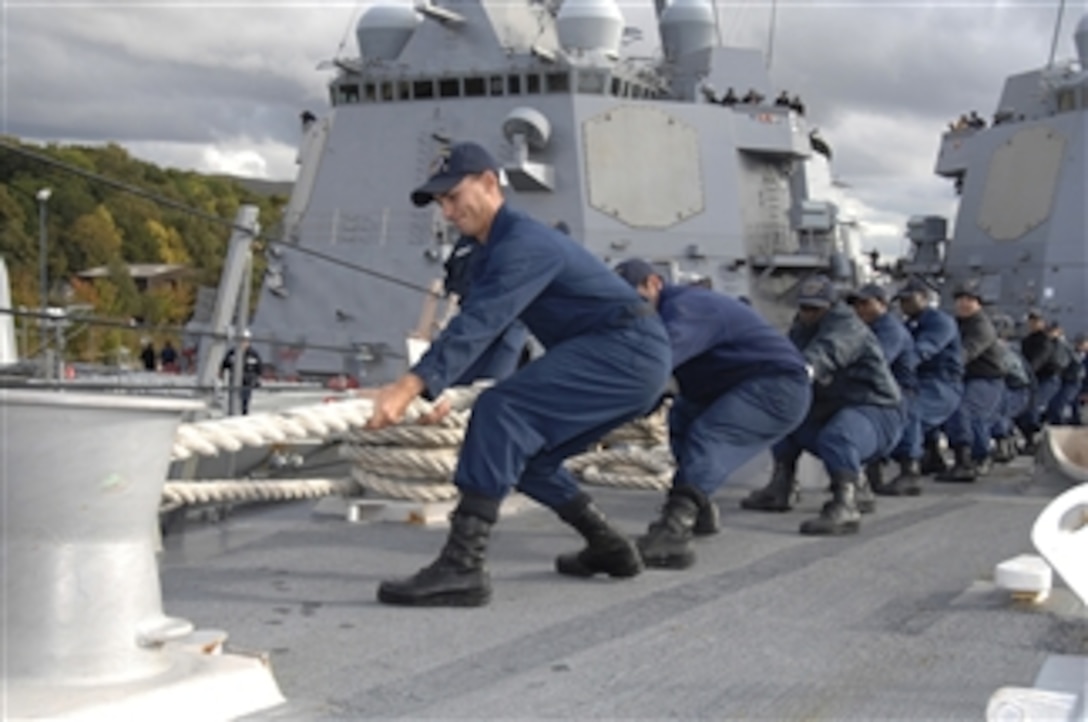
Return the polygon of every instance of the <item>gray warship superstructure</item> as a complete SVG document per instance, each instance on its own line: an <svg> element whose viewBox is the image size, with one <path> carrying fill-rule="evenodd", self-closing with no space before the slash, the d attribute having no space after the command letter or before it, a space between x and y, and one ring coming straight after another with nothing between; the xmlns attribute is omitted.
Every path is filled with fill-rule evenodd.
<svg viewBox="0 0 1088 722"><path fill-rule="evenodd" d="M1088 141L1088 15L1079 21L1074 36L1078 59L1007 77L992 122L964 119L942 135L935 173L954 180L961 197L952 234L945 245L947 221L933 216L913 219L908 232L915 244L915 255L906 270L941 277L946 284L969 278L979 278L985 301L997 312L1021 320L1030 308L1041 308L1047 317L1060 322L1069 337L1088 331L1084 309L1088 307L1088 186L1086 148Z"/></svg>
<svg viewBox="0 0 1088 722"><path fill-rule="evenodd" d="M331 109L322 116L304 113L298 176L284 218L283 243L273 246L253 325L254 338L272 346L266 358L286 373L351 375L369 384L386 380L406 368L405 338L412 332L425 338L434 331L443 265L457 234L436 209L414 209L407 196L450 141L473 140L488 147L504 167L508 201L543 221L568 225L572 236L608 262L632 256L650 257L675 279L700 277L720 290L748 297L766 314L785 326L798 279L818 269L852 283L856 272L834 202L810 198L811 173L824 159L813 154L827 146L807 127L802 105L780 103L759 50L720 46L714 6L706 0L681 0L654 8L662 52L639 58L625 41L634 36L613 0L567 0L563 4L485 0L446 0L440 5L374 5L361 15L356 29L360 58L332 61L338 71L329 86ZM736 103L722 102L730 90L739 97Z"/></svg>

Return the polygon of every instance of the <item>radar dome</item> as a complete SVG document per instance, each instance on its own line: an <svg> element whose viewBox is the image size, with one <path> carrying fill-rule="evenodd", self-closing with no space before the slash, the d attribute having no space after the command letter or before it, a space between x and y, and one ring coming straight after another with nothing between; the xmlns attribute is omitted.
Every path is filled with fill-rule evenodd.
<svg viewBox="0 0 1088 722"><path fill-rule="evenodd" d="M356 36L361 56L366 59L395 60L414 32L421 21L421 17L411 6L388 4L372 6L363 13L356 26Z"/></svg>
<svg viewBox="0 0 1088 722"><path fill-rule="evenodd" d="M1079 21L1074 34L1074 40L1078 56L1082 70L1088 70L1088 13Z"/></svg>
<svg viewBox="0 0 1088 722"><path fill-rule="evenodd" d="M674 61L690 53L712 47L714 43L715 29L715 21L713 8L709 0L675 0L662 11L659 28L666 58Z"/></svg>
<svg viewBox="0 0 1088 722"><path fill-rule="evenodd" d="M624 25L624 19L615 0L564 0L557 16L557 27L560 44L566 50L597 50L616 53L619 51Z"/></svg>

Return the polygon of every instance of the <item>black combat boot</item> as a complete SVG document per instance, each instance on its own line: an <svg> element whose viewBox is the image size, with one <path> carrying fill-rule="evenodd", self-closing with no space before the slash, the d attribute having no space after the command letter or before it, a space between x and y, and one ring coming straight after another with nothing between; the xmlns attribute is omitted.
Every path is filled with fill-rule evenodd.
<svg viewBox="0 0 1088 722"><path fill-rule="evenodd" d="M776 461L770 482L764 487L754 491L741 501L741 507L748 510L782 512L789 511L799 500L799 483L796 477L796 463L784 463Z"/></svg>
<svg viewBox="0 0 1088 722"><path fill-rule="evenodd" d="M604 515L593 503L589 496L583 493L556 511L561 519L575 528L587 542L587 546L579 552L560 555L555 562L557 572L569 576L590 577L598 573L604 573L614 577L624 578L638 575L644 569L635 545L621 533L610 525Z"/></svg>
<svg viewBox="0 0 1088 722"><path fill-rule="evenodd" d="M859 480L858 476L849 472L840 472L832 477L833 499L824 505L818 517L802 522L799 533L807 535L842 535L858 533L861 515L857 507L855 497L856 486Z"/></svg>
<svg viewBox="0 0 1088 722"><path fill-rule="evenodd" d="M855 503L860 513L866 514L875 512L876 504L876 498L869 478L868 467L874 465L878 467L882 466L883 461L876 461L870 463L863 472L857 479L857 483L855 491ZM831 483L831 490L834 494L834 483ZM882 469L879 473L882 477Z"/></svg>
<svg viewBox="0 0 1088 722"><path fill-rule="evenodd" d="M884 477L884 463L881 461L872 461L865 465L863 472L865 481L875 494L882 494L886 483Z"/></svg>
<svg viewBox="0 0 1088 722"><path fill-rule="evenodd" d="M880 489L875 489L877 494L888 496L917 496L921 494L920 479L920 461L908 458L899 460L900 473Z"/></svg>
<svg viewBox="0 0 1088 722"><path fill-rule="evenodd" d="M954 466L943 474L936 475L937 481L964 483L974 482L977 478L977 470L971 454L970 446L965 445L954 447Z"/></svg>
<svg viewBox="0 0 1088 722"><path fill-rule="evenodd" d="M720 512L716 502L702 494L702 498L699 502L699 508L695 523L693 530L693 534L697 537L717 534L720 530Z"/></svg>
<svg viewBox="0 0 1088 722"><path fill-rule="evenodd" d="M449 536L437 559L412 577L381 582L378 591L378 601L388 604L411 606L452 606L473 607L487 604L491 595L490 577L485 565L485 555L491 527L497 518L499 501L484 497L463 495L458 507L451 513Z"/></svg>
<svg viewBox="0 0 1088 722"><path fill-rule="evenodd" d="M694 487L686 486L671 490L662 509L660 518L649 525L648 532L637 539L637 545L643 561L648 568L683 569L692 565L696 559L692 542L694 529L700 509L700 501L706 499L703 493Z"/></svg>
<svg viewBox="0 0 1088 722"><path fill-rule="evenodd" d="M1009 436L999 437L994 439L994 448L992 456L992 461L996 463L1007 463L1012 461L1016 456L1016 446L1013 437Z"/></svg>
<svg viewBox="0 0 1088 722"><path fill-rule="evenodd" d="M920 465L920 473L924 475L939 474L947 472L949 468L940 447L939 440L935 437L926 440L924 448L925 452Z"/></svg>

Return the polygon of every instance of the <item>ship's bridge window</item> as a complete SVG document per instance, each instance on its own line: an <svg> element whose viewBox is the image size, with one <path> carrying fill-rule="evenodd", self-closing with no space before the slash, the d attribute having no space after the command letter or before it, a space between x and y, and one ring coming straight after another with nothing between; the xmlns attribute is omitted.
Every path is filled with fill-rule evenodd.
<svg viewBox="0 0 1088 722"><path fill-rule="evenodd" d="M377 95L377 90L375 84L371 83L364 84L363 99L364 102L375 102Z"/></svg>
<svg viewBox="0 0 1088 722"><path fill-rule="evenodd" d="M527 86L526 90L527 94L539 94L541 91L541 87L540 76L535 74L531 74L526 77L527 82Z"/></svg>
<svg viewBox="0 0 1088 722"><path fill-rule="evenodd" d="M401 81L397 84L398 92L398 99L403 101L411 99L411 84L406 81Z"/></svg>
<svg viewBox="0 0 1088 722"><path fill-rule="evenodd" d="M395 99L393 82L386 81L381 83L380 89L381 91L381 100L387 102L392 101Z"/></svg>
<svg viewBox="0 0 1088 722"><path fill-rule="evenodd" d="M459 97L461 94L460 79L456 78L439 80L439 96L443 98L450 98Z"/></svg>
<svg viewBox="0 0 1088 722"><path fill-rule="evenodd" d="M1074 110L1076 107L1076 99L1074 90L1070 89L1058 91L1057 100L1058 112L1068 112Z"/></svg>
<svg viewBox="0 0 1088 722"><path fill-rule="evenodd" d="M429 99L434 97L434 83L430 80L421 80L413 82L413 96L417 99Z"/></svg>
<svg viewBox="0 0 1088 722"><path fill-rule="evenodd" d="M507 82L508 92L512 95L521 95L521 75L509 75L507 78Z"/></svg>
<svg viewBox="0 0 1088 722"><path fill-rule="evenodd" d="M489 94L492 96L501 96L505 94L505 90L504 77L500 75L495 75L490 77L489 82Z"/></svg>
<svg viewBox="0 0 1088 722"><path fill-rule="evenodd" d="M611 95L616 96L620 96L621 94L622 87L620 79L616 77L612 77L611 80L610 89Z"/></svg>
<svg viewBox="0 0 1088 722"><path fill-rule="evenodd" d="M481 77L472 77L464 79L464 89L466 97L478 97L486 95L485 79Z"/></svg>
<svg viewBox="0 0 1088 722"><path fill-rule="evenodd" d="M578 77L577 92L588 94L604 94L606 83L606 76L598 72L579 72Z"/></svg>
<svg viewBox="0 0 1088 722"><path fill-rule="evenodd" d="M568 73L550 73L546 75L546 93L565 93L570 91L570 82Z"/></svg>
<svg viewBox="0 0 1088 722"><path fill-rule="evenodd" d="M359 88L357 84L346 84L339 87L341 102L350 104L351 103L359 103Z"/></svg>

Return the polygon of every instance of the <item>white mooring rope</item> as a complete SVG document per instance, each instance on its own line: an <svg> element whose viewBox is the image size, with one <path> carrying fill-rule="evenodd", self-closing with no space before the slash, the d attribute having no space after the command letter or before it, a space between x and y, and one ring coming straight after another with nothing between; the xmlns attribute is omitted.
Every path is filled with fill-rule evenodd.
<svg viewBox="0 0 1088 722"><path fill-rule="evenodd" d="M178 429L173 450L174 461L199 456L215 456L221 452L300 441L341 441L340 455L351 462L351 479L259 480L168 482L163 498L164 511L186 504L285 500L357 493L360 487L382 497L419 501L444 501L458 496L451 480L474 399L490 384L482 383L447 390L443 395L453 410L440 422L429 426L418 422L433 406L421 400L413 401L400 424L376 431L363 428L372 411L372 402L362 398L297 408L285 412L256 414L184 424ZM567 468L585 483L641 489L668 489L673 467L668 448L664 406L654 414L632 422L611 432L596 449L567 460Z"/></svg>

